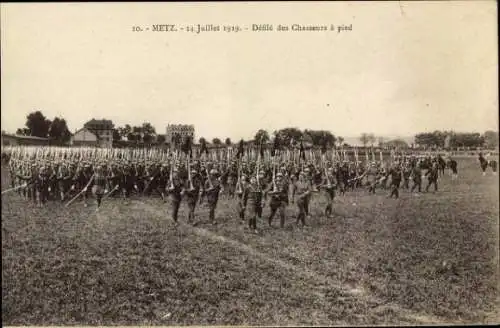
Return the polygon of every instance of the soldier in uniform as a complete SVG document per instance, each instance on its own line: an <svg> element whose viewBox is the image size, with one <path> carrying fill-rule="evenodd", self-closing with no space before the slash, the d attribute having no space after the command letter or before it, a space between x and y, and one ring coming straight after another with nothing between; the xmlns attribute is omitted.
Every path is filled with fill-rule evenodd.
<svg viewBox="0 0 500 328"><path fill-rule="evenodd" d="M256 177L251 177L249 182L246 186L248 197L248 208L249 212L248 215L249 219L248 221L249 229L257 233L257 217L261 218L260 217L262 202L262 190Z"/></svg>
<svg viewBox="0 0 500 328"><path fill-rule="evenodd" d="M238 197L238 211L239 217L241 221L244 221L245 217L245 212L247 204L248 198L248 190L247 186L246 175L242 175L240 178L240 184L237 191Z"/></svg>
<svg viewBox="0 0 500 328"><path fill-rule="evenodd" d="M426 192L428 192L431 185L434 184L434 191L437 191L438 189L438 184L437 186L438 178L438 173L439 175L438 169L438 165L437 163L433 163L432 165L426 173L425 176L427 176L428 180L428 184L426 187Z"/></svg>
<svg viewBox="0 0 500 328"><path fill-rule="evenodd" d="M419 165L417 164L419 163L415 163L412 168L411 175L413 182L412 189L411 187L411 192L415 192L414 191L417 187L418 189L419 194L421 192L422 178L422 173Z"/></svg>
<svg viewBox="0 0 500 328"><path fill-rule="evenodd" d="M178 213L182 197L183 183L179 175L179 173L175 168L172 175L172 179L170 182L169 189L168 189L170 197L172 210L172 218L175 223L179 222L178 221Z"/></svg>
<svg viewBox="0 0 500 328"><path fill-rule="evenodd" d="M488 165L488 161L484 158L483 154L480 151L479 156L479 160L482 171L484 177L486 174L486 170Z"/></svg>
<svg viewBox="0 0 500 328"><path fill-rule="evenodd" d="M458 177L458 166L457 162L453 159L450 158L449 161L449 167L452 173L452 180L456 180Z"/></svg>
<svg viewBox="0 0 500 328"><path fill-rule="evenodd" d="M191 183L188 179L186 182L184 193L187 199L188 211L188 223L193 223L195 216L195 208L200 196L204 192L201 190L202 184L201 178L195 169L191 169ZM192 187L191 185L192 182Z"/></svg>
<svg viewBox="0 0 500 328"><path fill-rule="evenodd" d="M327 203L325 210L325 216L330 217L331 217L333 210L333 203L335 195L336 182L336 178L334 174L333 173L333 169L334 168L330 167L327 172L323 180L322 185L326 193L326 197Z"/></svg>
<svg viewBox="0 0 500 328"><path fill-rule="evenodd" d="M213 225L217 224L215 217L215 210L219 199L219 195L223 190L220 179L218 179L218 173L216 169L212 169L207 176L203 189L204 191L202 195L206 196L209 208L209 216L210 220ZM201 197L200 201L203 198Z"/></svg>
<svg viewBox="0 0 500 328"><path fill-rule="evenodd" d="M68 193L70 186L70 180L72 177L66 164L64 162L63 164L59 166L57 180L58 178L58 181L60 197L61 202L65 201L66 194Z"/></svg>
<svg viewBox="0 0 500 328"><path fill-rule="evenodd" d="M295 185L297 200L297 206L299 211L296 224L302 223L302 227L306 225L305 218L306 220L306 199L310 194L312 189L310 182L307 178L306 174L303 172L299 173L299 178Z"/></svg>
<svg viewBox="0 0 500 328"><path fill-rule="evenodd" d="M399 198L399 187L401 183L402 178L402 174L400 164L396 162L393 166L390 171L391 181L391 192L390 197L391 199L394 195L396 199Z"/></svg>
<svg viewBox="0 0 500 328"><path fill-rule="evenodd" d="M288 183L281 172L276 173L276 179L275 183L276 185L276 189L269 192L271 196L270 205L270 215L268 221L269 226L272 226L272 221L276 212L279 211L280 221L280 227L283 228L285 221L285 213L286 207L288 203L288 193L289 187Z"/></svg>
<svg viewBox="0 0 500 328"><path fill-rule="evenodd" d="M36 204L36 198L34 195L35 188L34 184L36 179L36 169L35 171L36 166L34 164L31 169L27 168L18 172L17 177L20 181L25 181L27 185L25 193L25 197L31 198Z"/></svg>
<svg viewBox="0 0 500 328"><path fill-rule="evenodd" d="M107 177L105 173L104 169L102 165L97 165L95 172L93 176L91 184L92 184L92 192L96 198L97 204L96 211L98 211L101 205L102 199L105 192L107 181Z"/></svg>
<svg viewBox="0 0 500 328"><path fill-rule="evenodd" d="M39 170L39 174L37 176L35 180L36 194L37 203L40 207L44 204L45 204L48 199L49 177L47 173L47 170L45 166L41 166Z"/></svg>
<svg viewBox="0 0 500 328"><path fill-rule="evenodd" d="M495 160L490 160L489 164L492 169L493 175L496 175L497 169L497 161Z"/></svg>

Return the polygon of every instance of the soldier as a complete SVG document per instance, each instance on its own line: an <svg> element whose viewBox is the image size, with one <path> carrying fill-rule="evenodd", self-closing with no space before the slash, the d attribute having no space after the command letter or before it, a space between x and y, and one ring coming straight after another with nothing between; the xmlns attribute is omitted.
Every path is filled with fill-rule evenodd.
<svg viewBox="0 0 500 328"><path fill-rule="evenodd" d="M327 217L331 217L333 210L333 203L335 195L336 182L336 178L334 174L333 173L333 168L329 167L328 170L327 174L326 174L322 183L322 187L323 187L326 193L326 197L327 203L325 210L325 216Z"/></svg>
<svg viewBox="0 0 500 328"><path fill-rule="evenodd" d="M170 196L172 211L172 218L175 223L179 222L178 221L178 213L182 197L183 183L179 176L179 172L175 169L174 169L168 190Z"/></svg>
<svg viewBox="0 0 500 328"><path fill-rule="evenodd" d="M262 202L262 190L256 177L251 177L250 182L246 185L248 197L248 201L249 219L248 221L249 229L257 233L257 217L261 218L260 217Z"/></svg>
<svg viewBox="0 0 500 328"><path fill-rule="evenodd" d="M196 170L192 168L191 173L191 181L187 180L185 188L184 193L187 199L188 211L188 223L193 223L195 216L195 208L200 196L203 192L201 189L202 185L201 178Z"/></svg>
<svg viewBox="0 0 500 328"><path fill-rule="evenodd" d="M306 174L302 171L299 175L299 178L295 185L297 200L297 204L299 212L297 218L297 226L301 222L304 227L306 224L305 220L306 218L306 198L310 195L311 191L311 187L310 182L307 178Z"/></svg>
<svg viewBox="0 0 500 328"><path fill-rule="evenodd" d="M402 178L402 174L400 166L398 162L395 162L393 166L390 171L391 181L391 190L390 199L394 195L397 200L399 197L399 188Z"/></svg>
<svg viewBox="0 0 500 328"><path fill-rule="evenodd" d="M286 207L288 203L288 192L289 188L288 183L281 172L276 173L276 179L275 183L276 185L276 189L269 192L271 196L270 205L270 215L268 219L268 223L271 228L272 224L272 221L276 212L279 211L280 221L280 227L284 229L285 217L285 213Z"/></svg>
<svg viewBox="0 0 500 328"><path fill-rule="evenodd" d="M209 208L209 217L212 224L216 225L217 223L215 219L215 210L219 199L219 195L223 190L220 179L217 178L218 173L216 169L212 169L207 176L207 178L204 185L202 197L200 197L200 203L205 195L206 196Z"/></svg>
<svg viewBox="0 0 500 328"><path fill-rule="evenodd" d="M238 201L238 213L241 221L244 221L245 217L245 212L247 204L248 198L248 191L247 184L246 175L242 175L240 178L240 184L237 189Z"/></svg>
<svg viewBox="0 0 500 328"><path fill-rule="evenodd" d="M101 205L102 200L106 187L107 182L107 178L102 165L97 165L95 172L92 178L91 185L92 183L92 192L96 198L97 202L96 212L97 211L98 211Z"/></svg>
<svg viewBox="0 0 500 328"><path fill-rule="evenodd" d="M432 185L430 184L434 184L434 191L437 191L438 189L437 180L438 182L438 165L437 163L433 163L432 165L426 173L425 176L429 177L428 178L428 184L426 187L426 192L428 192L429 188Z"/></svg>
<svg viewBox="0 0 500 328"><path fill-rule="evenodd" d="M437 158L439 174L442 176L445 174L446 163L444 159L442 158L440 154L438 154Z"/></svg>
<svg viewBox="0 0 500 328"><path fill-rule="evenodd" d="M413 181L413 187L412 185L411 192L413 192L417 187L419 193L421 192L422 178L422 173L419 165L418 164L414 164L411 173L411 177Z"/></svg>
<svg viewBox="0 0 500 328"><path fill-rule="evenodd" d="M37 204L40 208L43 204L45 204L48 199L49 178L46 167L42 166L39 171L39 173L35 180L35 181Z"/></svg>
<svg viewBox="0 0 500 328"><path fill-rule="evenodd" d="M31 170L28 168L20 170L16 175L19 180L24 181L26 182L27 186L25 190L25 197L31 198L33 194L33 199L36 204L36 198L34 195L34 185L36 178L36 172L34 169L36 166L33 165Z"/></svg>
<svg viewBox="0 0 500 328"><path fill-rule="evenodd" d="M406 161L403 165L402 176L403 174L403 189L408 190L409 190L409 182L411 174L411 168L407 162Z"/></svg>
<svg viewBox="0 0 500 328"><path fill-rule="evenodd" d="M488 161L484 158L482 153L480 151L479 156L479 160L482 171L484 177L486 174L486 170L488 165Z"/></svg>
<svg viewBox="0 0 500 328"><path fill-rule="evenodd" d="M497 161L495 160L490 160L489 164L492 169L493 175L496 175L497 169Z"/></svg>
<svg viewBox="0 0 500 328"><path fill-rule="evenodd" d="M67 163L63 163L60 167L59 165L57 178L59 187L58 187L60 195L60 199L62 203L63 202L65 201L66 194L68 193L70 186L70 181L71 177L72 177L66 164Z"/></svg>
<svg viewBox="0 0 500 328"><path fill-rule="evenodd" d="M369 193L371 193L375 194L377 181L377 173L376 163L374 162L373 161L363 175L367 177L368 189Z"/></svg>
<svg viewBox="0 0 500 328"><path fill-rule="evenodd" d="M165 192L167 185L169 177L168 167L166 164L162 164L158 173L157 178L156 177L157 181L156 189L160 195L164 203L166 201L165 194Z"/></svg>
<svg viewBox="0 0 500 328"><path fill-rule="evenodd" d="M457 162L453 159L450 158L449 161L449 166L452 173L452 180L456 180L458 177L458 166Z"/></svg>

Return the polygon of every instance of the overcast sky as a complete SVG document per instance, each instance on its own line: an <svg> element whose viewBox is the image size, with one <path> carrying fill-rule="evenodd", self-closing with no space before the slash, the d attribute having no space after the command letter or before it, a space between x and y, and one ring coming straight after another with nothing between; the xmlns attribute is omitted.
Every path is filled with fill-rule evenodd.
<svg viewBox="0 0 500 328"><path fill-rule="evenodd" d="M302 128L331 130L334 134L348 137L370 132L380 135L407 135L437 129L483 132L488 129L498 130L498 80L496 6L495 1L445 2L320 3L202 3L98 4L94 3L54 4L1 4L1 129L10 132L24 126L26 114L38 108L51 119L59 115L67 120L70 130L74 131L92 118L109 118L117 125L151 122L159 133L164 133L167 123L195 124L197 137L212 137L250 138L260 128L273 130L289 126ZM253 24L352 25L351 32L208 32L204 33L132 32L132 26L150 27L154 24L199 24Z"/></svg>

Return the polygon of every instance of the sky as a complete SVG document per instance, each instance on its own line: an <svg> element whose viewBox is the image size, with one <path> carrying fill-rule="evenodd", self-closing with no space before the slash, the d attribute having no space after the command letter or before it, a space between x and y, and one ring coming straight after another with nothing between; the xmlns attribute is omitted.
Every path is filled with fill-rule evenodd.
<svg viewBox="0 0 500 328"><path fill-rule="evenodd" d="M27 114L39 108L50 120L57 116L65 118L72 133L92 118L113 120L115 125L151 123L159 133L165 133L167 124L194 124L197 138L229 137L234 140L251 138L259 128L271 131L286 127L306 129L326 129L339 136L354 137L364 132L387 136L410 136L416 133L437 130L473 131L498 130L498 72L496 3L492 1L447 2L281 3L146 3L1 4L1 129L10 132L24 126ZM175 24L181 26L202 24L251 26L255 24L272 24L274 31L206 32L201 33L144 31L156 24ZM352 25L352 31L306 32L277 32L276 25ZM144 32L132 32L133 25L142 27Z"/></svg>

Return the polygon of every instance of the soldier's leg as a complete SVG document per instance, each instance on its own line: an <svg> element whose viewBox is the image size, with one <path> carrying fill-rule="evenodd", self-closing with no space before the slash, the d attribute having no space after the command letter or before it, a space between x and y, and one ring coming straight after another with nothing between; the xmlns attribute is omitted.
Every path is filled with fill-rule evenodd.
<svg viewBox="0 0 500 328"><path fill-rule="evenodd" d="M275 204L271 203L270 208L270 214L268 219L268 223L270 227L272 225L272 221L276 212L278 208L279 207Z"/></svg>
<svg viewBox="0 0 500 328"><path fill-rule="evenodd" d="M212 224L216 224L215 217L215 211L217 203L217 200L213 201L214 202L209 203L209 214L210 220Z"/></svg>
<svg viewBox="0 0 500 328"><path fill-rule="evenodd" d="M178 220L178 213L180 205L180 201L176 199L172 199L171 203L172 209L172 218L176 223Z"/></svg>
<svg viewBox="0 0 500 328"><path fill-rule="evenodd" d="M194 220L195 214L195 208L197 199L190 199L188 203L188 222L190 222L190 223Z"/></svg>
<svg viewBox="0 0 500 328"><path fill-rule="evenodd" d="M280 227L283 228L284 228L285 221L285 217L286 203L282 201L278 209L279 210L280 222Z"/></svg>
<svg viewBox="0 0 500 328"><path fill-rule="evenodd" d="M305 203L303 199L297 201L298 213L296 224L297 224L298 226L299 222L301 222L303 226L305 223Z"/></svg>
<svg viewBox="0 0 500 328"><path fill-rule="evenodd" d="M245 217L245 207L244 203L243 196L239 195L238 206L238 212L240 220L243 221Z"/></svg>
<svg viewBox="0 0 500 328"><path fill-rule="evenodd" d="M97 208L99 208L100 207L102 202L103 194L99 192L100 193L96 193Z"/></svg>

